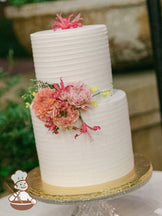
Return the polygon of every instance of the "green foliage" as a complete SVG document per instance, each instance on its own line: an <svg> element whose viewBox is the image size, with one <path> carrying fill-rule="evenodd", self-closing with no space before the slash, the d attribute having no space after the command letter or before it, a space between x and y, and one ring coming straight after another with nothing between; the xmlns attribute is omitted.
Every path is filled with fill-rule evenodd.
<svg viewBox="0 0 162 216"><path fill-rule="evenodd" d="M15 50L14 51L14 56L17 57L26 57L30 56L30 55L22 46L19 42L15 35L13 28L13 26L12 21L7 19L4 17L0 17L0 57L6 58L8 54L8 50L11 49Z"/></svg>
<svg viewBox="0 0 162 216"><path fill-rule="evenodd" d="M37 93L39 89L50 87L52 89L54 89L54 86L53 85L46 82L45 82L38 80L38 81L34 79L31 79L31 80L33 83L33 85L28 88L28 89L24 95L22 95L22 97L25 103L27 104L31 104L33 100L34 96L33 97L33 93Z"/></svg>
<svg viewBox="0 0 162 216"><path fill-rule="evenodd" d="M12 70L13 66L14 68L15 62L13 56L14 58L14 50L13 49L9 49L8 55L8 59L9 65L10 66L9 70Z"/></svg>
<svg viewBox="0 0 162 216"><path fill-rule="evenodd" d="M54 1L58 1L56 0L20 0L22 1L18 0L10 0L8 1L10 5L17 6L18 7L22 6L26 4L35 3L45 2Z"/></svg>
<svg viewBox="0 0 162 216"><path fill-rule="evenodd" d="M9 74L5 72L4 73L2 68L0 68L0 79L5 81L4 84L3 89L1 86L0 91L0 97L4 96L2 95L4 94L11 88L17 84L18 84L20 77L21 76L17 75L13 76L14 77L9 76Z"/></svg>
<svg viewBox="0 0 162 216"><path fill-rule="evenodd" d="M30 86L26 92L25 92L23 96L22 94L22 97L25 103L27 104L31 104L33 100L34 96L33 97L33 92L35 92L36 91L35 86Z"/></svg>
<svg viewBox="0 0 162 216"><path fill-rule="evenodd" d="M30 110L25 108L23 103L18 103L11 101L7 101L7 104L3 109L0 105L0 192L4 190L2 186L5 179L18 169L25 170L23 171L28 171L38 165L38 161L36 151L33 131L32 124L30 116ZM11 77L6 73L4 73L1 68L0 73L0 77L4 84L6 84L2 87L4 88L0 87L1 96L19 82L18 76Z"/></svg>

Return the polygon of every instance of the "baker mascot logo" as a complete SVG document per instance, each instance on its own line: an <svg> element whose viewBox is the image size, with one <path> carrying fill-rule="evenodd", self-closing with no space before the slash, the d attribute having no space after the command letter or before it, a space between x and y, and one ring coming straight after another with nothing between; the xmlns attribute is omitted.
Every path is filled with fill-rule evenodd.
<svg viewBox="0 0 162 216"><path fill-rule="evenodd" d="M14 183L14 188L18 190L17 192L13 192L12 195L10 195L8 199L10 203L10 204L14 209L19 210L27 210L31 208L36 204L36 200L31 197L26 191L28 189L28 185L26 181L27 175L27 173L23 171L19 170L17 170L11 177L11 178Z"/></svg>

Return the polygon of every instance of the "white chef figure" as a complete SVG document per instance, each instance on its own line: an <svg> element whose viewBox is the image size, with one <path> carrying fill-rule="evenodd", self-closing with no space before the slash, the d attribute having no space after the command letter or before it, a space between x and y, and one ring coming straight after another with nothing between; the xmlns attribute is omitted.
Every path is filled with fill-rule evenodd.
<svg viewBox="0 0 162 216"><path fill-rule="evenodd" d="M18 191L14 193L9 197L9 201L12 202L16 202L14 201L22 203L25 202L29 202L34 205L35 203L36 205L36 200L31 197L26 191L28 187L28 185L26 181L27 175L27 173L23 171L19 170L17 170L11 177L11 178L14 183L14 188L18 190Z"/></svg>

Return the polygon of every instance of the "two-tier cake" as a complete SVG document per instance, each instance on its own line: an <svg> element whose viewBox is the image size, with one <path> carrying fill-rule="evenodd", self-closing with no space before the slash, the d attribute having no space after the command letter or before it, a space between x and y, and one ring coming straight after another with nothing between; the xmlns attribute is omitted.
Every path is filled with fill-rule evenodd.
<svg viewBox="0 0 162 216"><path fill-rule="evenodd" d="M41 101L41 94L45 99L46 93L40 88L31 105L31 111L35 137L39 161L42 180L46 183L51 185L69 187L76 187L94 185L117 179L126 175L133 169L134 163L127 101L125 92L121 90L112 89L112 76L108 42L107 29L105 25L86 25L81 27L65 29L58 28L56 31L51 30L47 30L31 34L32 46L36 77L37 80L49 83L52 88L46 86L46 92L50 92L50 96L45 102L50 104L49 112L52 117L45 116L41 113L46 105L43 101L39 108L36 103ZM73 116L67 124L66 118L70 116L69 112L73 112ZM54 133L47 127L47 123L54 126ZM60 121L56 117L56 113L60 115L64 122ZM64 107L58 112L58 106ZM77 104L82 100L82 106ZM55 94L51 93L52 89ZM87 108L87 100L89 106Z"/></svg>

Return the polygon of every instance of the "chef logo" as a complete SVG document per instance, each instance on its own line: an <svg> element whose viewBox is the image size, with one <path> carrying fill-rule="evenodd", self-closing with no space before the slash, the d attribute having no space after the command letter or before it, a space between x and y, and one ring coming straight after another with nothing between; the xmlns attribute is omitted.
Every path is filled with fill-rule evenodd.
<svg viewBox="0 0 162 216"><path fill-rule="evenodd" d="M10 204L14 209L21 210L26 210L32 208L35 203L36 205L36 200L31 197L26 191L28 187L28 185L26 181L27 175L27 173L23 171L19 170L17 170L11 177L11 178L14 183L14 188L18 190L17 192L12 191L13 193L9 196L8 201L9 199Z"/></svg>

